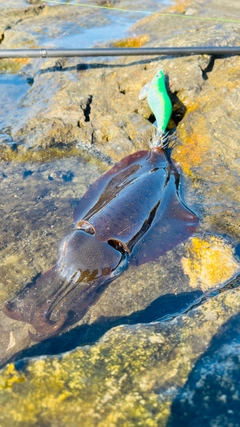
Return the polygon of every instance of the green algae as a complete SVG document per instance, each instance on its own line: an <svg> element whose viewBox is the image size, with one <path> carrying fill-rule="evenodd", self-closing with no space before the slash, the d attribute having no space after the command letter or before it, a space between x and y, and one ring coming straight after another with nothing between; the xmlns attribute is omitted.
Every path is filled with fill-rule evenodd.
<svg viewBox="0 0 240 427"><path fill-rule="evenodd" d="M76 148L78 147L72 146L63 148L55 147L51 147L43 149L40 148L35 150L27 149L23 146L19 145L16 145L16 149L14 149L10 146L6 147L2 147L2 150L0 150L0 161L6 162L21 163L32 162L36 163L49 162L59 159L65 159L73 157L73 156L79 158L80 160L97 166L101 172L106 170L106 164L108 159L101 156L97 157L93 157L86 148L82 147Z"/></svg>
<svg viewBox="0 0 240 427"><path fill-rule="evenodd" d="M13 149L12 147L5 147L1 150L0 155L0 161L12 161L22 163L30 161L35 162L45 162L57 159L65 158L80 154L78 149L74 147L70 147L69 149L61 149L57 147L51 147L46 149L30 150L25 149L23 146L17 146L17 149Z"/></svg>

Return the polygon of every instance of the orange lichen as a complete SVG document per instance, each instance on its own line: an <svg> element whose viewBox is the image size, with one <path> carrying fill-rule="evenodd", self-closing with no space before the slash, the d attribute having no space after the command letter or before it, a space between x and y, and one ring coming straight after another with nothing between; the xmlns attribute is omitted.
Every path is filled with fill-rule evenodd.
<svg viewBox="0 0 240 427"><path fill-rule="evenodd" d="M190 280L190 286L193 288L200 288L205 291L219 284L221 284L229 280L235 274L239 271L240 267L239 263L235 259L233 255L233 248L222 239L214 236L210 236L207 238L202 238L196 237L192 238L187 248L188 253L188 257L182 257L181 262L184 273L188 275Z"/></svg>
<svg viewBox="0 0 240 427"><path fill-rule="evenodd" d="M13 62L18 64L25 65L29 63L30 62L30 58L13 58L12 60Z"/></svg>
<svg viewBox="0 0 240 427"><path fill-rule="evenodd" d="M209 130L207 127L203 117L199 116L197 121L195 116L193 119L194 123L192 127L183 122L178 128L178 134L181 141L183 145L178 145L174 150L173 154L173 158L180 163L183 170L186 174L192 175L191 169L202 164L204 160L206 154L211 146L211 138ZM190 109L187 114L191 114L192 112ZM187 122L190 122L189 118Z"/></svg>
<svg viewBox="0 0 240 427"><path fill-rule="evenodd" d="M145 34L139 36L126 38L115 41L112 45L115 47L124 48L138 48L143 46L148 42L150 38L149 35Z"/></svg>

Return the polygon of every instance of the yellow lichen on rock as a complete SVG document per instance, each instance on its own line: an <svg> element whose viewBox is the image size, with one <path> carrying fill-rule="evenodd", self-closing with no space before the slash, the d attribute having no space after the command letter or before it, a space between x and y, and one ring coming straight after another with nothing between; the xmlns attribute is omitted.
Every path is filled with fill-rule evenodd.
<svg viewBox="0 0 240 427"><path fill-rule="evenodd" d="M7 365L6 369L5 369L0 377L0 389L11 389L14 384L21 383L25 381L26 379L23 373L16 370L14 364L10 363L12 364Z"/></svg>
<svg viewBox="0 0 240 427"><path fill-rule="evenodd" d="M23 66L27 65L30 61L30 59L28 58L12 58L10 59L1 59L0 62L0 71L4 72L13 73L19 73L23 67Z"/></svg>
<svg viewBox="0 0 240 427"><path fill-rule="evenodd" d="M193 237L187 247L188 257L182 257L181 262L184 273L188 275L190 280L190 286L193 288L200 288L205 291L219 284L221 284L228 280L239 271L240 267L239 263L235 259L233 255L233 249L230 244L227 244L223 239L212 236L205 238Z"/></svg>
<svg viewBox="0 0 240 427"><path fill-rule="evenodd" d="M26 379L20 384L14 384L14 387L0 390L0 423L1 427L18 426L48 425L59 427L71 425L85 427L96 425L100 427L135 426L153 427L166 426L171 412L171 404L178 391L186 382L195 364L209 347L212 339L219 331L221 327L239 311L240 292L237 288L226 291L206 300L204 304L177 318L170 322L157 322L151 325L121 326L112 329L98 342L90 346L80 347L71 352L56 356L28 359L25 363L22 374L14 369L14 365L10 364L1 371L1 378L19 375Z"/></svg>

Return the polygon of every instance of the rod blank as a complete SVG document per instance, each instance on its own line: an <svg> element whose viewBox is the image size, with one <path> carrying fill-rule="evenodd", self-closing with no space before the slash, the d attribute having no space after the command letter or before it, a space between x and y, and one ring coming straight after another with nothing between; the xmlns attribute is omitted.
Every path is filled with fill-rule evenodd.
<svg viewBox="0 0 240 427"><path fill-rule="evenodd" d="M78 49L44 49L46 48L38 49L0 49L0 58L45 58L68 57L88 57L133 56L157 55L182 56L203 54L214 55L240 55L240 46L210 47L200 46L198 47L157 47L135 48L100 48Z"/></svg>

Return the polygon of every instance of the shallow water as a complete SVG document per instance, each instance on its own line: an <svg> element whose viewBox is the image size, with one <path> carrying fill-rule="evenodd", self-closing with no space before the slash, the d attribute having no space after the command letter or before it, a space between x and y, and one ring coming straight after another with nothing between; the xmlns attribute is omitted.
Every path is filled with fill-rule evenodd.
<svg viewBox="0 0 240 427"><path fill-rule="evenodd" d="M43 163L39 162L15 163L0 163L1 186L0 191L0 212L2 219L0 227L1 238L0 255L1 274L0 285L0 301L4 302L14 296L38 274L46 271L54 265L58 257L61 244L64 237L73 231L74 226L73 215L76 205L89 186L101 173L96 165L87 163L79 157L70 157ZM96 306L87 313L85 321L91 324L97 321L98 327L90 327L86 334L74 335L68 340L67 349L73 348L77 345L93 342L105 332L115 326L121 324L135 324L141 322L146 323L168 318L185 311L202 295L201 289L192 290L189 286L188 282L181 269L180 258L184 249L183 244L156 261L145 264L137 268L133 266L110 285L101 297ZM56 347L50 351L54 354L64 350L64 339L56 340ZM33 354L37 351L48 353L45 346L40 346ZM116 291L119 302L113 306L110 302L116 298ZM121 287L121 297L117 290Z"/></svg>
<svg viewBox="0 0 240 427"><path fill-rule="evenodd" d="M3 219L1 223L1 289L0 294L2 302L12 296L30 282L35 275L48 269L53 265L57 258L60 244L63 238L73 227L73 212L77 202L89 186L101 173L102 169L93 164L87 163L80 158L64 157L64 151L61 159L43 163L19 162L1 163L1 214ZM57 22L54 16L47 16L45 20L46 27L42 31L41 22L41 16L28 21L28 31L34 35L41 46L62 47L88 47L129 35L128 28L141 17L169 3L165 1L151 1L144 4L145 13L114 11L107 9L100 9L89 14L88 8L80 17L73 13L73 22L67 22L63 16ZM18 153L18 147L11 138L11 123L14 123L14 117L24 115L24 96L32 84L35 90L33 78L28 77L31 73L31 64L26 67L21 74L13 74L4 73L0 75L0 83L4 108L3 113L0 118L0 126L2 130L0 137L0 144L7 146L14 152ZM132 297L131 293L119 313L121 317L135 310L130 301ZM23 31L26 23L21 21L15 25L19 31ZM155 299L156 292L147 297L150 302ZM130 271L130 276L126 276L126 284L131 275L134 283L134 273ZM152 320L156 320L159 316L158 312L152 316ZM146 302L142 301L139 306L145 308ZM39 100L43 112L44 110L43 101ZM30 103L27 109L35 111ZM39 233L45 238L39 240ZM152 270L150 266L148 271L152 276ZM180 309L177 305L174 313ZM43 96L50 97L49 92ZM65 6L71 9L71 4ZM160 272L157 267L157 277ZM112 313L106 313L107 317Z"/></svg>
<svg viewBox="0 0 240 427"><path fill-rule="evenodd" d="M83 29L82 33L76 30L75 31L72 29L72 25L70 25L63 30L66 35L62 37L54 38L51 39L51 48L62 48L75 49L84 47L85 48L89 48L94 46L97 44L105 43L119 38L125 36L130 25L131 25L136 21L130 18L126 19L123 17L116 17L115 19L111 16L110 24L93 28ZM42 40L41 46L49 45L48 37L44 37Z"/></svg>
<svg viewBox="0 0 240 427"><path fill-rule="evenodd" d="M19 75L15 74L10 74L4 73L0 75L0 83L1 99L1 103L5 107L1 109L0 126L4 126L5 120L9 114L13 114L18 107L18 103L22 96L27 92L30 87L30 83L26 76Z"/></svg>
<svg viewBox="0 0 240 427"><path fill-rule="evenodd" d="M66 22L65 15L61 16L56 20L55 16L46 16L44 29L42 23L42 18L35 17L27 22L27 28L29 35L33 37L32 41L37 47L60 48L88 48L96 46L122 38L127 37L134 37L134 32L128 32L129 28L142 17L143 17L172 3L168 0L151 0L145 3L144 9L140 12L134 12L135 7L133 7L133 11L128 13L101 8L89 8L83 9L76 6L77 1L66 4L67 12L71 14L71 20ZM35 65L31 64L24 70L18 74L14 74L14 68L11 68L12 72L8 74L8 64L4 70L4 63L1 69L0 79L1 99L3 107L0 117L0 133L5 133L5 126L11 127L8 118L10 114L12 122L15 112L21 115L21 97L26 94L28 90L34 81L34 75L37 71L35 67L37 63L40 67L41 61L34 60ZM26 31L26 21L19 20L14 29L20 31ZM56 3L48 3L53 6L53 11ZM12 7L17 6L13 0ZM88 62L88 58L85 58L85 62ZM65 0L59 3L66 3Z"/></svg>
<svg viewBox="0 0 240 427"><path fill-rule="evenodd" d="M61 159L43 163L36 162L20 163L9 163L1 162L0 166L1 186L0 191L1 195L1 259L0 263L2 271L1 278L1 289L0 293L2 301L6 300L9 288L5 286L8 282L14 295L18 280L13 270L13 276L9 270L9 261L17 271L17 275L20 273L19 282L28 282L40 266L42 257L48 250L48 259L49 267L56 259L58 255L58 248L62 239L73 227L73 215L74 209L81 195L83 195L90 183L100 175L96 166L87 164L78 157ZM19 270L19 262L24 264L27 269L24 273L24 268ZM44 237L37 242L40 231ZM47 243L49 236L56 237Z"/></svg>

